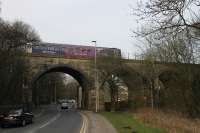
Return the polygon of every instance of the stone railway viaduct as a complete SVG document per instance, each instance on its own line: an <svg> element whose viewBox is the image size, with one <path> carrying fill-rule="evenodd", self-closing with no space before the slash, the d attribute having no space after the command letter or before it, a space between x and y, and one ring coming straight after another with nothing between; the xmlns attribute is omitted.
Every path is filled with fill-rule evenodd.
<svg viewBox="0 0 200 133"><path fill-rule="evenodd" d="M76 79L79 83L82 88L83 98L82 107L86 109L94 110L95 108L95 101L94 72L95 72L93 63L93 59L82 58L74 58L42 56L28 55L27 57L30 62L31 66L32 73L30 79L31 77L31 86L32 88L39 78L48 73L55 72L62 72L70 75ZM125 60L124 58L123 63L125 64L131 68L134 73L135 71L135 76L129 77L129 76L125 74L124 77L119 77L123 79L127 86L129 90L129 97L136 97L133 90L137 90L141 88L141 87L145 87L145 83L141 80L135 80L139 78L138 77L138 76L143 77L144 80L146 74L147 78L149 73L145 74L143 70L145 69L146 65L144 65L144 61L132 60ZM166 86L164 79L161 77L165 77L165 75L171 75L178 73L181 69L185 70L189 70L186 68L190 68L190 70L194 70L197 72L193 75L193 79L194 79L196 74L199 74L200 65L179 64L167 63L157 63L155 68L154 74L156 82L155 86L159 86L163 87ZM100 109L104 109L103 101L100 101ZM174 81L173 76L171 77L168 76L167 80L171 80L169 78ZM177 87L181 85L177 82ZM32 96L33 94L33 89L32 91Z"/></svg>

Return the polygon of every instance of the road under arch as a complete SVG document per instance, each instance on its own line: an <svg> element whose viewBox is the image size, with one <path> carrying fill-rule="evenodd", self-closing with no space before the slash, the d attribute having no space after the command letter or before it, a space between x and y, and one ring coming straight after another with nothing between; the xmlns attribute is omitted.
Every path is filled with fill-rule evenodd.
<svg viewBox="0 0 200 133"><path fill-rule="evenodd" d="M44 76L50 73L59 72L67 74L73 77L78 82L82 89L82 97L81 108L86 109L88 109L88 85L89 87L88 83L89 83L87 78L79 71L66 65L56 65L41 71L36 74L32 80L31 84L32 92L33 96L32 94L32 99L33 103L35 101L35 97L37 94L34 88L35 88L35 86L38 80L42 78Z"/></svg>

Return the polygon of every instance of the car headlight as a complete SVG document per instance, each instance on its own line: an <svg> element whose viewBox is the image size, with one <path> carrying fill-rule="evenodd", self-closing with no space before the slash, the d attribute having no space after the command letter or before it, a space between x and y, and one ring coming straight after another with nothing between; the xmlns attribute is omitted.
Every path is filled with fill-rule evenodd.
<svg viewBox="0 0 200 133"><path fill-rule="evenodd" d="M5 119L10 120L16 120L16 118L11 116L7 117L3 118Z"/></svg>

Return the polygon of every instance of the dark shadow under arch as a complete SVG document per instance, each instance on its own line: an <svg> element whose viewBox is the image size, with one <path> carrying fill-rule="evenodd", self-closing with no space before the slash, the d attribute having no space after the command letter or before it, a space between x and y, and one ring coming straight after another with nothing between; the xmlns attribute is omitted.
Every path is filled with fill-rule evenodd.
<svg viewBox="0 0 200 133"><path fill-rule="evenodd" d="M160 73L160 75L158 75L158 79L160 80L163 85L163 90L162 88L159 92L160 96L159 104L160 102L160 107L164 109L169 109L169 108L173 110L181 110L186 107L183 106L185 106L183 100L184 102L183 91L184 84L185 82L180 78L182 78L178 70L172 70L168 69Z"/></svg>
<svg viewBox="0 0 200 133"><path fill-rule="evenodd" d="M49 73L57 72L61 72L67 74L71 76L75 79L76 79L78 83L79 83L82 88L82 96L83 94L82 99L83 99L82 103L82 107L83 109L87 109L88 107L88 90L89 90L88 88L89 84L88 80L85 75L81 72L73 68L68 66L69 65L56 65L49 67L38 72L33 78L31 82L31 86L33 94L33 97L32 98L34 102L34 89L37 82L40 78Z"/></svg>
<svg viewBox="0 0 200 133"><path fill-rule="evenodd" d="M148 80L143 74L132 68L128 66L125 66L125 67L121 69L117 75L118 76L122 79L128 88L128 103L129 109L134 110L135 110L140 106L142 106L146 104L146 101L142 99L141 101L141 96L143 96L143 91L148 89L150 85L149 81Z"/></svg>
<svg viewBox="0 0 200 133"><path fill-rule="evenodd" d="M178 80L179 76L178 72L171 70L167 70L165 71L161 73L160 73L158 77L160 81L164 83L167 82L172 81L176 82Z"/></svg>

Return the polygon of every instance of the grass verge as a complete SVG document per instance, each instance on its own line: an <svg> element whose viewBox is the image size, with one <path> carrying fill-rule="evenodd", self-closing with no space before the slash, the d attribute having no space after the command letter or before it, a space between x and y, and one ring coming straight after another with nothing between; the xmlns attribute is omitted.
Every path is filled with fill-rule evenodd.
<svg viewBox="0 0 200 133"><path fill-rule="evenodd" d="M155 127L164 129L166 132L171 133L200 133L200 119L190 119L185 117L179 113L177 112L173 112L167 111L169 112L164 112L160 110L153 110L149 108L142 108L144 109L140 109L136 112L134 112L134 117L147 125Z"/></svg>
<svg viewBox="0 0 200 133"><path fill-rule="evenodd" d="M133 115L128 113L116 112L101 112L100 114L102 115L109 120L112 124L117 130L120 133L131 133L132 131L136 131L136 133L164 133L164 132L157 128L153 128L145 125L138 121L139 120L134 119Z"/></svg>

